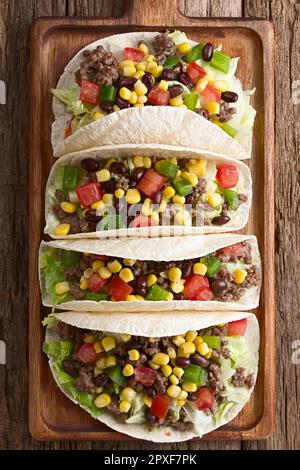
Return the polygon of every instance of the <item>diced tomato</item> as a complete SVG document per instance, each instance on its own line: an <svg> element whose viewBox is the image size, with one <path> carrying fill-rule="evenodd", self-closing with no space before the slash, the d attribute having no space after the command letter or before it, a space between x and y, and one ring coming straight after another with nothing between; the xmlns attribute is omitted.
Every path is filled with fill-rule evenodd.
<svg viewBox="0 0 300 470"><path fill-rule="evenodd" d="M106 261L110 259L110 257L106 255L90 254L91 259L94 260L101 260Z"/></svg>
<svg viewBox="0 0 300 470"><path fill-rule="evenodd" d="M232 245L231 245L218 250L218 253L220 253L224 255L225 256L238 256L236 257L243 256L244 254L244 247L242 243L237 243Z"/></svg>
<svg viewBox="0 0 300 470"><path fill-rule="evenodd" d="M88 287L91 291L95 293L99 291L105 284L108 281L101 278L98 273L94 273L87 281Z"/></svg>
<svg viewBox="0 0 300 470"><path fill-rule="evenodd" d="M127 295L131 294L133 290L132 286L129 284L124 282L118 275L114 275L108 285L108 291L115 301L122 301L126 299Z"/></svg>
<svg viewBox="0 0 300 470"><path fill-rule="evenodd" d="M91 181L80 186L76 189L76 193L80 201L81 205L85 208L89 207L93 203L98 201L101 200L102 196L101 188L98 182L94 181Z"/></svg>
<svg viewBox="0 0 300 470"><path fill-rule="evenodd" d="M100 86L97 84L93 82L87 80L83 80L81 81L80 94L79 99L83 102L95 105L99 103Z"/></svg>
<svg viewBox="0 0 300 470"><path fill-rule="evenodd" d="M85 343L77 350L76 354L80 361L86 364L95 364L99 358L100 356L95 350L92 343Z"/></svg>
<svg viewBox="0 0 300 470"><path fill-rule="evenodd" d="M147 367L136 367L134 370L135 381L142 383L145 386L149 387L152 386L157 376L156 372L152 369Z"/></svg>
<svg viewBox="0 0 300 470"><path fill-rule="evenodd" d="M148 95L148 103L152 104L153 105L164 106L168 105L170 96L169 91L164 90L158 87L160 86L156 85L151 89L151 90Z"/></svg>
<svg viewBox="0 0 300 470"><path fill-rule="evenodd" d="M228 325L228 335L233 335L244 336L245 332L247 328L247 324L248 322L247 318L245 318L240 320L229 322Z"/></svg>
<svg viewBox="0 0 300 470"><path fill-rule="evenodd" d="M223 188L230 188L235 187L238 181L239 177L237 169L235 165L233 164L228 163L224 164L217 165L217 169L216 178L219 182L220 186Z"/></svg>
<svg viewBox="0 0 300 470"><path fill-rule="evenodd" d="M195 274L191 274L186 280L183 293L185 299L190 300L210 300L209 295L209 282L207 277L201 275Z"/></svg>
<svg viewBox="0 0 300 470"><path fill-rule="evenodd" d="M124 60L130 60L134 62L140 62L142 61L144 57L144 53L138 49L137 48L125 47L123 53Z"/></svg>
<svg viewBox="0 0 300 470"><path fill-rule="evenodd" d="M215 101L220 102L221 98L221 94L220 93L213 85L209 84L208 84L205 89L201 92L202 97L205 99L206 103L208 103L212 101Z"/></svg>
<svg viewBox="0 0 300 470"><path fill-rule="evenodd" d="M155 198L156 195L160 192L164 185L166 181L166 179L157 172L152 168L153 169L148 169L144 174L137 186L138 189L151 199Z"/></svg>
<svg viewBox="0 0 300 470"><path fill-rule="evenodd" d="M64 138L67 139L71 134L72 136L72 123L75 118L75 117L74 115L70 121L69 121L68 125L65 130L65 133Z"/></svg>
<svg viewBox="0 0 300 470"><path fill-rule="evenodd" d="M186 71L189 76L193 82L195 84L196 84L198 80L206 76L207 74L207 72L200 66L195 62L193 61L191 61L188 66Z"/></svg>
<svg viewBox="0 0 300 470"><path fill-rule="evenodd" d="M197 399L193 402L198 409L199 410L207 409L212 408L215 402L214 393L213 394L213 389L208 387L203 387L198 390L197 395Z"/></svg>
<svg viewBox="0 0 300 470"><path fill-rule="evenodd" d="M170 403L168 397L165 395L156 395L152 402L152 404L150 410L152 414L153 415L159 418L164 419L166 416L170 407Z"/></svg>
<svg viewBox="0 0 300 470"><path fill-rule="evenodd" d="M137 214L132 222L132 226L136 228L152 226L152 220L151 216L145 216L142 214Z"/></svg>

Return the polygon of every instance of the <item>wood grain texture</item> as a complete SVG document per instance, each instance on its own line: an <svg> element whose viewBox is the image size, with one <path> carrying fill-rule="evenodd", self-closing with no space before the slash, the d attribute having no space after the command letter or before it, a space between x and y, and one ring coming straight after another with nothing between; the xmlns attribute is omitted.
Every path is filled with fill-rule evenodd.
<svg viewBox="0 0 300 470"><path fill-rule="evenodd" d="M28 431L27 358L27 300L28 280L27 276L28 214L27 202L28 190L28 166L27 162L28 146L28 97L27 93L28 75L28 50L29 26L34 18L43 15L58 15L74 14L95 15L94 8L103 2L27 0L3 0L0 4L0 79L8 82L7 106L0 105L0 147L2 166L0 177L1 196L0 201L0 227L1 247L0 284L2 296L0 323L0 338L7 342L7 366L0 366L0 388L5 391L0 402L0 448L71 449L95 448L116 449L132 449L132 443L79 443L73 442L39 443L30 438ZM247 0L239 2L226 1L226 10L221 13L227 16L236 15L237 8L245 15L272 19L275 27L277 50L281 52L276 55L276 209L277 313L277 335L278 369L277 383L278 397L276 430L272 437L264 441L242 443L236 442L193 442L172 447L183 449L258 449L300 449L299 404L299 392L297 388L300 366L293 365L291 361L293 340L300 339L299 322L300 292L299 285L299 259L300 255L299 236L299 128L298 120L299 105L293 105L291 99L292 81L300 79L299 75L299 11L294 1L270 1ZM185 14L204 16L217 13L220 2L212 0L181 1ZM153 444L137 443L134 448L153 449ZM120 2L106 2L115 8L120 8ZM104 9L98 9L96 14L108 16ZM20 274L17 283L15 273Z"/></svg>

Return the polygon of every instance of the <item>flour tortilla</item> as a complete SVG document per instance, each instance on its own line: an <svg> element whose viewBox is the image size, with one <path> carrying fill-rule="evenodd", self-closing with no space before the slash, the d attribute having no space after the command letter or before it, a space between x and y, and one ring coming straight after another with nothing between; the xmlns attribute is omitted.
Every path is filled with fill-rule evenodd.
<svg viewBox="0 0 300 470"><path fill-rule="evenodd" d="M219 127L192 111L164 106L146 106L142 108L132 108L115 112L78 130L68 138L64 140L64 131L72 115L66 111L66 106L54 96L53 101L53 111L55 118L52 128L51 138L55 158L78 150L105 145L129 143L159 143L188 146L204 150L213 151L238 159L250 158L251 152L252 133L249 133L249 137L241 136L241 145L227 134ZM87 49L95 49L99 44L109 50L121 61L124 47L135 47L141 39L149 43L159 32L134 32L111 36L98 40L86 46L77 53L67 65L57 84L57 88L68 89L75 83L75 74L84 58L83 51ZM192 46L198 43L190 41Z"/></svg>
<svg viewBox="0 0 300 470"><path fill-rule="evenodd" d="M84 238L130 237L149 237L183 235L195 235L203 233L220 233L239 230L243 228L247 224L250 210L252 195L252 182L250 170L248 166L242 162L233 160L227 157L224 157L214 152L206 152L186 147L152 144L153 145L141 144L138 145L132 144L119 145L91 148L87 150L72 153L61 158L53 165L47 182L45 202L46 226L44 232L55 239L64 238L68 239L73 238L79 239ZM223 226L207 225L194 227L186 226L159 226L101 231L86 233L80 233L59 237L54 234L55 228L59 223L52 211L51 207L53 203L54 188L57 168L61 166L73 164L78 165L80 161L88 157L95 157L103 159L115 157L125 157L139 155L165 158L169 157L201 159L205 159L222 163L234 163L238 169L240 179L244 179L244 192L247 196L247 201L239 206L238 210L234 212L229 223Z"/></svg>
<svg viewBox="0 0 300 470"><path fill-rule="evenodd" d="M251 244L253 252L253 260L257 266L261 268L261 261L255 236L227 234L219 235L215 234L207 236L177 237L155 239L151 238L145 239L138 238L101 240L57 240L50 242L41 242L40 256L51 247L89 253L141 260L164 261L191 259L201 257L229 245L247 240ZM116 302L108 301L100 301L100 302L85 300L78 301L74 300L62 303L56 306L59 309L96 312L134 312L157 311L161 312L176 311L176 316L180 310L204 310L208 311L233 310L250 310L256 308L259 302L260 285L247 289L245 295L237 302L207 301L192 301L188 300L174 301L120 301ZM40 270L40 280L43 305L50 307L53 306L46 290L42 270Z"/></svg>
<svg viewBox="0 0 300 470"><path fill-rule="evenodd" d="M196 330L222 323L241 319L248 318L248 324L245 337L249 350L255 357L256 364L252 371L256 381L258 367L259 333L259 326L256 317L250 313L232 312L228 311L225 315L223 312L190 312L180 313L175 317L168 311L163 316L158 312L144 313L142 318L132 314L119 314L113 318L110 314L104 313L100 315L90 313L68 312L53 314L57 319L80 328L117 333L122 333L150 337L171 336L186 333L189 329ZM197 430L180 431L169 427L161 427L149 432L143 424L133 424L121 423L111 414L107 411L101 409L100 414L96 419L117 431L136 438L157 442L182 442L193 438L200 437L229 422L236 417L250 399L254 387L248 391L247 398L241 403L234 403L217 426L212 416L208 416L201 412L201 424ZM77 405L78 403L59 382L52 360L50 360L49 364L57 385L66 396ZM47 328L46 337L46 342L60 339L51 329Z"/></svg>

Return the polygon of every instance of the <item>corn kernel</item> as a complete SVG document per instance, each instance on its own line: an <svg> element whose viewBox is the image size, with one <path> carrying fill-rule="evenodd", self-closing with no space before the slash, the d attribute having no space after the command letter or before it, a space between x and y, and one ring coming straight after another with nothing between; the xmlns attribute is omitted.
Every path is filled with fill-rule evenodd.
<svg viewBox="0 0 300 470"><path fill-rule="evenodd" d="M148 61L146 68L146 71L150 73L152 73L152 72L155 68L156 70L157 64L156 62L152 60L153 61Z"/></svg>
<svg viewBox="0 0 300 470"><path fill-rule="evenodd" d="M170 359L175 359L176 357L176 352L174 348L172 347L168 347L167 350L167 354L169 355Z"/></svg>
<svg viewBox="0 0 300 470"><path fill-rule="evenodd" d="M105 264L103 260L94 260L92 264L92 268L93 272L98 272L101 267L105 266Z"/></svg>
<svg viewBox="0 0 300 470"><path fill-rule="evenodd" d="M159 214L158 212L153 210L151 216L152 225L158 225L159 223Z"/></svg>
<svg viewBox="0 0 300 470"><path fill-rule="evenodd" d="M181 378L182 377L184 373L184 369L180 367L174 367L173 369L173 373L179 378Z"/></svg>
<svg viewBox="0 0 300 470"><path fill-rule="evenodd" d="M131 349L133 350L129 350L128 353L129 359L133 361L137 361L139 359L140 355L139 351L135 349Z"/></svg>
<svg viewBox="0 0 300 470"><path fill-rule="evenodd" d="M171 374L169 377L169 381L174 385L178 385L179 381L178 377L175 374Z"/></svg>
<svg viewBox="0 0 300 470"><path fill-rule="evenodd" d="M92 115L92 120L95 121L101 119L106 116L106 114L102 112L98 111L96 113L95 111Z"/></svg>
<svg viewBox="0 0 300 470"><path fill-rule="evenodd" d="M108 268L110 272L114 273L118 273L122 268L122 267L121 263L117 260L112 261L108 262L107 267Z"/></svg>
<svg viewBox="0 0 300 470"><path fill-rule="evenodd" d="M162 371L165 376L165 377L169 377L172 373L172 367L169 365L163 365L161 368Z"/></svg>
<svg viewBox="0 0 300 470"><path fill-rule="evenodd" d="M148 54L144 59L148 62L156 61L156 57L152 54Z"/></svg>
<svg viewBox="0 0 300 470"><path fill-rule="evenodd" d="M111 336L107 336L102 339L102 345L105 351L106 352L107 352L115 348L116 346L116 345L114 337Z"/></svg>
<svg viewBox="0 0 300 470"><path fill-rule="evenodd" d="M110 172L109 170L104 168L96 172L97 180L100 182L105 182L110 180L111 176Z"/></svg>
<svg viewBox="0 0 300 470"><path fill-rule="evenodd" d="M134 67L134 62L131 60L125 60L123 61L119 64L120 68L124 68L125 66L129 66Z"/></svg>
<svg viewBox="0 0 300 470"><path fill-rule="evenodd" d="M104 279L109 279L112 275L111 271L106 267L104 266L102 266L99 270L98 272L101 278L101 279L106 280Z"/></svg>
<svg viewBox="0 0 300 470"><path fill-rule="evenodd" d="M159 88L165 91L169 90L168 89L168 81L164 80L161 80L159 84Z"/></svg>
<svg viewBox="0 0 300 470"><path fill-rule="evenodd" d="M154 274L149 274L147 277L147 286L150 287L156 283L157 281L157 276Z"/></svg>
<svg viewBox="0 0 300 470"><path fill-rule="evenodd" d="M132 76L137 79L141 79L145 73L144 71L140 70L137 69L137 65L136 67L137 71L136 70L135 74Z"/></svg>
<svg viewBox="0 0 300 470"><path fill-rule="evenodd" d="M99 353L103 351L103 349L100 341L95 341L93 347L94 345L94 349L96 353Z"/></svg>
<svg viewBox="0 0 300 470"><path fill-rule="evenodd" d="M182 42L184 43L180 43L177 47L179 52L184 55L188 53L191 49L191 45L187 42Z"/></svg>
<svg viewBox="0 0 300 470"><path fill-rule="evenodd" d="M142 206L141 211L144 216L150 216L152 213L152 203L151 199L147 198L146 198Z"/></svg>
<svg viewBox="0 0 300 470"><path fill-rule="evenodd" d="M83 275L85 279L89 279L93 274L93 270L90 268L89 268L85 270L83 274Z"/></svg>
<svg viewBox="0 0 300 470"><path fill-rule="evenodd" d="M84 343L94 343L96 338L96 336L88 333L89 334L85 334L84 337Z"/></svg>
<svg viewBox="0 0 300 470"><path fill-rule="evenodd" d="M111 397L106 393L101 393L95 400L95 406L98 408L103 408L108 406L111 402Z"/></svg>
<svg viewBox="0 0 300 470"><path fill-rule="evenodd" d="M176 192L174 188L170 186L167 186L163 191L163 195L166 199L170 199L174 196Z"/></svg>
<svg viewBox="0 0 300 470"><path fill-rule="evenodd" d="M131 403L130 402L126 400L122 400L121 402L120 400L119 408L120 412L125 413L126 413L130 410L131 406Z"/></svg>
<svg viewBox="0 0 300 470"><path fill-rule="evenodd" d="M106 357L106 366L107 368L115 366L117 364L116 357L111 355Z"/></svg>
<svg viewBox="0 0 300 470"><path fill-rule="evenodd" d="M221 205L223 201L222 196L220 194L216 193L210 193L208 197L208 202L211 206L211 207L215 208Z"/></svg>
<svg viewBox="0 0 300 470"><path fill-rule="evenodd" d="M152 403L152 398L147 396L144 396L144 405L148 407L149 408L151 407Z"/></svg>
<svg viewBox="0 0 300 470"><path fill-rule="evenodd" d="M107 205L113 205L114 195L110 193L105 193L102 198L103 203Z"/></svg>
<svg viewBox="0 0 300 470"><path fill-rule="evenodd" d="M141 96L146 95L146 94L148 90L147 88L141 80L138 80L134 85L134 89L138 96Z"/></svg>
<svg viewBox="0 0 300 470"><path fill-rule="evenodd" d="M182 389L187 392L193 392L197 391L197 385L193 383L187 382L183 382L182 385Z"/></svg>
<svg viewBox="0 0 300 470"><path fill-rule="evenodd" d="M132 269L127 268L123 268L119 273L119 277L125 282L127 283L132 281L134 278L134 276L131 270Z"/></svg>
<svg viewBox="0 0 300 470"><path fill-rule="evenodd" d="M218 102L214 101L207 103L207 110L211 116L211 114L219 114L220 110L220 104Z"/></svg>
<svg viewBox="0 0 300 470"><path fill-rule="evenodd" d="M174 293L179 293L183 292L184 288L184 285L182 281L177 281L179 282L171 282L171 288Z"/></svg>
<svg viewBox="0 0 300 470"><path fill-rule="evenodd" d="M167 199L163 197L159 206L159 210L158 211L159 213L163 213L166 209L167 207L168 201Z"/></svg>
<svg viewBox="0 0 300 470"><path fill-rule="evenodd" d="M101 369L101 370L106 368L106 359L105 357L101 357L97 362L96 364L97 368Z"/></svg>
<svg viewBox="0 0 300 470"><path fill-rule="evenodd" d="M187 166L190 172L195 174L196 176L201 177L205 177L206 175L206 165L203 160L199 160L195 163L188 163Z"/></svg>
<svg viewBox="0 0 300 470"><path fill-rule="evenodd" d="M237 284L242 284L245 279L247 275L247 271L243 269L236 269L233 273L234 278L234 282Z"/></svg>
<svg viewBox="0 0 300 470"><path fill-rule="evenodd" d="M137 103L132 106L138 108L139 108L144 106L145 105L141 103Z"/></svg>
<svg viewBox="0 0 300 470"><path fill-rule="evenodd" d="M102 200L98 201L97 201L91 204L91 208L94 209L95 209L99 212L100 210L104 208L104 204Z"/></svg>
<svg viewBox="0 0 300 470"><path fill-rule="evenodd" d="M184 406L186 403L186 401L184 400L177 399L176 402L176 406Z"/></svg>
<svg viewBox="0 0 300 470"><path fill-rule="evenodd" d="M168 387L167 392L168 396L172 398L176 398L180 395L181 389L179 386L173 384Z"/></svg>
<svg viewBox="0 0 300 470"><path fill-rule="evenodd" d="M196 349L202 342L203 344L203 338L201 336L197 336L194 341L194 345L195 343Z"/></svg>
<svg viewBox="0 0 300 470"><path fill-rule="evenodd" d="M136 69L134 65L133 67L131 66L125 66L123 69L123 76L126 77L131 77L136 73ZM121 94L120 96L122 97Z"/></svg>
<svg viewBox="0 0 300 470"><path fill-rule="evenodd" d="M179 400L186 400L186 399L188 396L188 392L184 390L183 389L178 397Z"/></svg>
<svg viewBox="0 0 300 470"><path fill-rule="evenodd" d="M145 72L146 70L147 62L142 61L142 62L137 63L136 65L136 69L139 73L139 71Z"/></svg>
<svg viewBox="0 0 300 470"><path fill-rule="evenodd" d="M134 188L129 188L126 193L126 200L128 204L138 204L141 200L141 195L138 189Z"/></svg>
<svg viewBox="0 0 300 470"><path fill-rule="evenodd" d="M180 346L180 350L185 354L192 354L194 353L196 349L194 343L190 341L187 341Z"/></svg>
<svg viewBox="0 0 300 470"><path fill-rule="evenodd" d="M170 359L168 355L164 353L159 353L161 352L154 354L153 358L152 356L152 361L157 364L161 366L163 365L167 365Z"/></svg>
<svg viewBox="0 0 300 470"><path fill-rule="evenodd" d="M195 174L188 172L183 172L181 176L182 176L182 178L189 182L193 187L197 186L198 182L198 178Z"/></svg>
<svg viewBox="0 0 300 470"><path fill-rule="evenodd" d="M191 220L189 212L186 210L180 210L180 211L176 213L174 220L175 220L176 224L183 225L190 225Z"/></svg>
<svg viewBox="0 0 300 470"><path fill-rule="evenodd" d="M145 55L149 53L149 50L147 46L144 42L142 42L138 45L138 49L145 54Z"/></svg>
<svg viewBox="0 0 300 470"><path fill-rule="evenodd" d="M185 198L184 196L180 196L177 194L175 194L172 198L172 202L176 205L178 205L183 206L185 203Z"/></svg>
<svg viewBox="0 0 300 470"><path fill-rule="evenodd" d="M157 364L150 360L149 359L148 364L153 370L158 370L160 367L161 366Z"/></svg>
<svg viewBox="0 0 300 470"><path fill-rule="evenodd" d="M86 279L83 279L80 283L80 289L83 290L83 291L88 289L88 285Z"/></svg>
<svg viewBox="0 0 300 470"><path fill-rule="evenodd" d="M123 342L127 342L131 339L131 335L127 334L120 334L120 336Z"/></svg>
<svg viewBox="0 0 300 470"><path fill-rule="evenodd" d="M117 199L119 199L123 197L124 197L125 193L125 191L121 188L119 188L115 190L114 194Z"/></svg>
<svg viewBox="0 0 300 470"><path fill-rule="evenodd" d="M130 259L123 259L123 263L127 266L133 266L136 262L136 260Z"/></svg>
<svg viewBox="0 0 300 470"><path fill-rule="evenodd" d="M110 158L105 165L106 170L107 169L110 169L111 164L117 161L116 160L115 158Z"/></svg>
<svg viewBox="0 0 300 470"><path fill-rule="evenodd" d="M205 76L198 80L196 84L196 91L199 93L203 92L206 87L208 84L208 80Z"/></svg>
<svg viewBox="0 0 300 470"><path fill-rule="evenodd" d="M150 169L152 165L152 161L150 157L144 157L143 159L144 163L143 165L146 169ZM145 97L140 97L143 98L147 98Z"/></svg>
<svg viewBox="0 0 300 470"><path fill-rule="evenodd" d="M126 387L122 390L121 394L121 398L122 400L126 400L130 401L134 399L136 395L137 394L135 390L130 387Z"/></svg>
<svg viewBox="0 0 300 470"><path fill-rule="evenodd" d="M134 371L134 369L132 365L130 364L126 364L124 368L122 369L122 373L125 377L129 377L133 375Z"/></svg>
<svg viewBox="0 0 300 470"><path fill-rule="evenodd" d="M147 101L147 96L143 95L144 96L139 96L137 100L137 104L145 104Z"/></svg>
<svg viewBox="0 0 300 470"><path fill-rule="evenodd" d="M62 210L65 212L70 214L76 212L77 207L76 204L70 202L64 201L60 204Z"/></svg>
<svg viewBox="0 0 300 470"><path fill-rule="evenodd" d="M131 92L128 88L124 87L122 87L119 92L120 97L125 100L128 101L130 100L131 96Z"/></svg>
<svg viewBox="0 0 300 470"><path fill-rule="evenodd" d="M183 101L181 95L179 95L177 96L169 99L169 104L170 106L174 106L177 107L182 105L183 103Z"/></svg>
<svg viewBox="0 0 300 470"><path fill-rule="evenodd" d="M205 275L207 271L207 266L203 263L202 263L198 262L200 263L195 263L193 266L193 273L196 274L200 275L205 276Z"/></svg>
<svg viewBox="0 0 300 470"><path fill-rule="evenodd" d="M206 359L210 359L212 356L212 351L210 348L210 351L204 356Z"/></svg>
<svg viewBox="0 0 300 470"><path fill-rule="evenodd" d="M98 395L99 394L103 392L103 387L97 387L96 389L95 387L95 391Z"/></svg>
<svg viewBox="0 0 300 470"><path fill-rule="evenodd" d="M172 337L172 342L178 347L180 347L184 342L185 344L185 341L183 337L179 335Z"/></svg>
<svg viewBox="0 0 300 470"><path fill-rule="evenodd" d="M207 344L207 343L204 342L204 341L198 345L197 348L197 353L198 351L200 355L205 356L209 351L210 350Z"/></svg>
<svg viewBox="0 0 300 470"><path fill-rule="evenodd" d="M151 73L156 80L161 74L163 70L163 66L161 65L157 65L157 66L152 68Z"/></svg>
<svg viewBox="0 0 300 470"><path fill-rule="evenodd" d="M197 331L190 330L186 333L185 337L186 341L190 342L194 342L195 338L196 340L197 335Z"/></svg>
<svg viewBox="0 0 300 470"><path fill-rule="evenodd" d="M57 236L64 236L68 235L69 232L71 227L70 224L66 224L66 223L64 224L60 224L55 228L54 233Z"/></svg>
<svg viewBox="0 0 300 470"><path fill-rule="evenodd" d="M137 98L138 100L137 93L134 91L132 91L131 94L129 101L130 104L134 104L137 103Z"/></svg>
<svg viewBox="0 0 300 470"><path fill-rule="evenodd" d="M228 90L228 84L226 80L216 80L214 83L214 88L215 88L220 92L224 92Z"/></svg>
<svg viewBox="0 0 300 470"><path fill-rule="evenodd" d="M66 282L59 282L55 284L55 290L56 294L61 295L66 293L70 290L69 283L65 281Z"/></svg>
<svg viewBox="0 0 300 470"><path fill-rule="evenodd" d="M178 358L179 357L189 358L190 356L190 354L189 353L185 353L180 349L178 349L177 354Z"/></svg>

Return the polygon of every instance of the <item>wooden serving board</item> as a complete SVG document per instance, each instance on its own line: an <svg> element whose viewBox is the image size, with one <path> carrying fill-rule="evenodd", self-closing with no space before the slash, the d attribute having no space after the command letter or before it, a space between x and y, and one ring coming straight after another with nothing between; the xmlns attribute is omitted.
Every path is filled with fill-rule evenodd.
<svg viewBox="0 0 300 470"><path fill-rule="evenodd" d="M50 139L51 125L53 119L50 88L55 86L65 66L75 53L87 44L105 36L132 31L158 31L166 28L184 30L190 38L198 42L212 41L216 47L222 42L224 50L232 56L240 56L238 74L246 89L255 86L256 90L252 102L257 111L257 116L254 129L253 154L250 164L253 180L253 204L250 219L245 232L257 235L263 263L263 283L260 306L255 312L259 320L261 332L260 363L258 380L251 401L235 419L222 428L207 435L202 439L257 439L267 437L272 431L274 423L275 385L275 345L274 266L274 64L273 60L274 48L273 28L270 22L262 20L188 18L179 13L176 2L169 0L162 2L148 0L127 2L123 16L116 18L40 18L33 23L31 31L30 79L30 209L29 308L29 371L30 431L33 437L40 440L70 439L83 440L130 440L130 438L111 430L94 419L67 399L56 387L42 349L44 330L41 326L41 319L50 312L42 307L38 279L38 250L40 241L43 237L44 219L44 194L47 178L53 162Z"/></svg>

